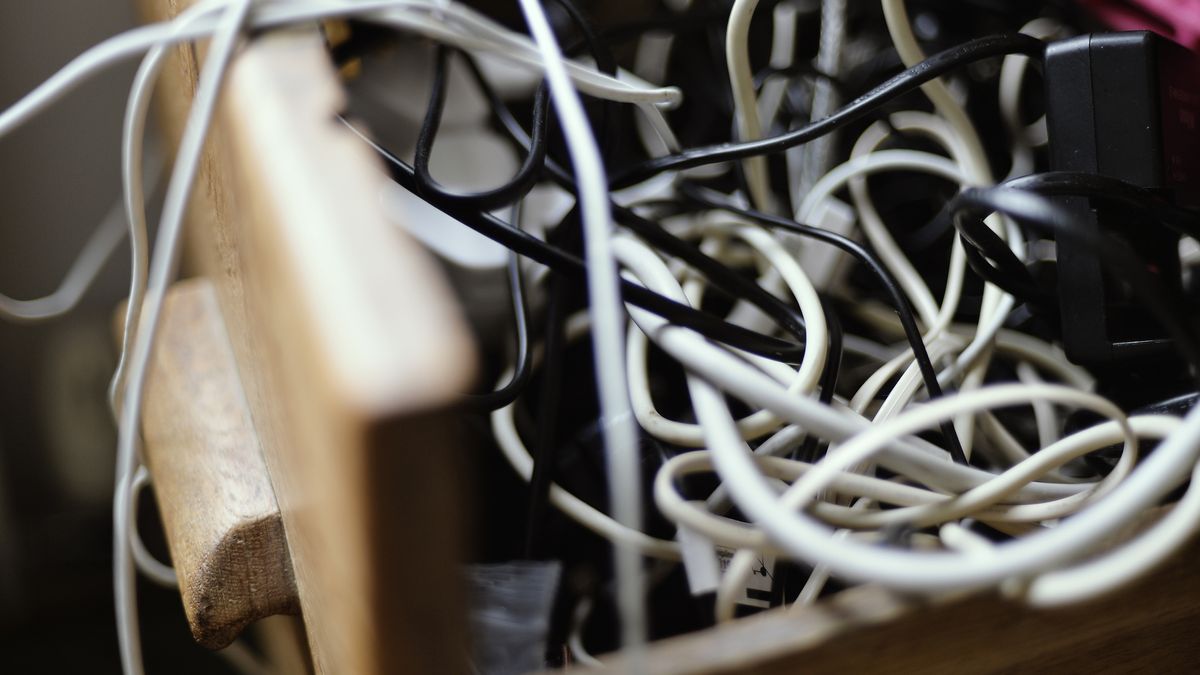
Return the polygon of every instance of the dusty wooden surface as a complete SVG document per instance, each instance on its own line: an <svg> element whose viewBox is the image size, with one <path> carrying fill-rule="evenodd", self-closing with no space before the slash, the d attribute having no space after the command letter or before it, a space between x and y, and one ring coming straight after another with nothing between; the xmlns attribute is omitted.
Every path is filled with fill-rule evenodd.
<svg viewBox="0 0 1200 675"><path fill-rule="evenodd" d="M150 370L143 419L143 454L151 474L186 614L195 640L213 650L228 645L249 623L274 614L299 612L299 605L280 514L211 284L201 279L177 283L166 296L158 342Z"/></svg>
<svg viewBox="0 0 1200 675"><path fill-rule="evenodd" d="M935 603L915 601L878 587L862 587L842 592L816 606L796 611L776 609L713 629L655 643L648 652L647 675L780 675L798 673L1083 673L1134 672L1157 673L1194 672L1200 667L1200 579L1193 562L1200 557L1200 542L1195 542L1178 556L1134 585L1082 605L1048 610L1032 609L989 593ZM618 656L606 661L612 669L597 672L626 672L629 664ZM594 672L576 667L571 672Z"/></svg>
<svg viewBox="0 0 1200 675"><path fill-rule="evenodd" d="M466 644L463 589L458 576L464 511L456 466L454 424L447 424L446 406L470 386L475 356L453 298L432 261L379 212L384 174L366 148L333 118L342 105L340 90L314 27L263 35L242 51L231 69L189 217L189 261L214 283L282 515L316 671L329 674L456 673L465 669ZM168 66L160 92L162 127L176 140L203 50L183 47ZM145 16L156 19L176 14L184 2L140 0Z"/></svg>

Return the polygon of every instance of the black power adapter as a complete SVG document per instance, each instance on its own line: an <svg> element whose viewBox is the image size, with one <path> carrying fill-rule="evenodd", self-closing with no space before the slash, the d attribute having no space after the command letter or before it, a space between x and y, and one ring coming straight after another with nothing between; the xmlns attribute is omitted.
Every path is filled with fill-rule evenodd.
<svg viewBox="0 0 1200 675"><path fill-rule="evenodd" d="M1051 167L1055 170L1092 173L1115 178L1149 189L1180 206L1200 207L1200 56L1149 31L1086 35L1049 45L1046 55L1045 74ZM1059 289L1063 344L1069 359L1102 369L1128 368L1130 364L1163 360L1173 351L1164 331L1117 280L1103 273L1097 257L1071 241L1057 241ZM1121 240L1146 261L1148 271L1158 276L1168 293L1182 293L1178 235L1149 221L1135 209L1098 203L1083 197L1064 197L1061 202L1082 221Z"/></svg>

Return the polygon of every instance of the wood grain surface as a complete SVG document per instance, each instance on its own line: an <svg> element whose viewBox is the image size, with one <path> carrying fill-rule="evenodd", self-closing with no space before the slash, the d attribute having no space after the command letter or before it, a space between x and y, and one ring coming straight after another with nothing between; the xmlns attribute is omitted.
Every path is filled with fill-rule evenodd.
<svg viewBox="0 0 1200 675"><path fill-rule="evenodd" d="M188 224L191 267L213 281L281 512L316 672L356 675L461 672L466 668L465 602L458 568L466 530L456 451L456 432L446 408L471 386L476 356L456 303L433 260L381 212L382 169L364 145L334 119L343 104L341 90L314 26L262 35L244 48L233 64L205 156ZM177 139L204 47L178 49L160 88L162 126L170 139ZM144 14L152 20L172 16L187 2L140 0Z"/></svg>
<svg viewBox="0 0 1200 675"><path fill-rule="evenodd" d="M1200 579L1193 562L1200 557L1200 542L1194 542L1172 560L1129 587L1080 605L1053 609L1034 609L989 593L922 602L879 587L867 586L846 590L814 606L797 610L775 609L715 628L655 643L647 652L646 675L781 675L797 673L913 673L954 675L968 673L1194 673L1200 666ZM628 672L630 663L619 655L605 660L610 669L574 669L570 672Z"/></svg>
<svg viewBox="0 0 1200 675"><path fill-rule="evenodd" d="M201 644L214 650L230 644L251 622L274 614L299 612L299 604L280 514L211 284L199 279L177 283L166 296L158 343L151 366L143 418L143 455L153 478L158 503L185 610L194 637Z"/></svg>

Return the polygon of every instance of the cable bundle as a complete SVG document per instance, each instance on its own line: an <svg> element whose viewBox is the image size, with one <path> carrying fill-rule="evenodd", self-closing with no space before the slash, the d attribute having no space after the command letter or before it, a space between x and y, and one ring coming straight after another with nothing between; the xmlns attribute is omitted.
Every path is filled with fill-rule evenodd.
<svg viewBox="0 0 1200 675"><path fill-rule="evenodd" d="M572 1L520 1L525 26L511 30L458 3L389 0L209 1L164 24L141 28L92 48L0 116L0 134L10 131L89 74L124 57L145 53L127 111L123 157L125 207L134 255L126 340L111 395L121 429L115 519L117 609L126 672L141 671L132 580L134 561L169 585L171 575L146 556L130 526L130 498L144 482L135 447L145 376L165 287L174 275L181 223L221 79L242 33L334 16L384 29L384 40L434 40L430 103L410 153L390 149L343 120L382 156L398 185L511 251L507 271L516 329L515 355L497 371L495 390L463 397L465 409L488 412L494 444L531 489L520 529L528 556L565 555L554 543L548 505L612 545L622 644L635 650L656 629L647 618L646 598L682 557L684 538L733 551L716 593L715 619L732 619L750 577L766 556L794 565L800 583L781 590L775 602L803 605L816 600L830 579L932 594L993 586L1038 606L1072 602L1118 587L1161 561L1191 536L1200 515L1200 493L1189 489L1156 524L1115 544L1111 541L1191 477L1200 454L1200 417L1133 412L1098 393L1097 374L1068 361L1054 341L1058 307L1042 269L1055 240L1079 242L1129 288L1171 335L1183 372L1200 373L1196 331L1183 300L1163 294L1136 254L1074 221L1053 197L1068 194L1132 204L1187 238L1199 233L1197 215L1114 179L1043 171L1044 121L1024 122L1023 77L1050 37L1070 31L1069 17L999 16L1024 31L968 39L926 58L902 0L883 0L880 15L827 0L817 16L819 41L806 51L802 10L779 2L769 18L770 54L751 52L756 2L667 3L652 20L599 31ZM140 156L149 92L168 45L214 37L170 181L154 251L149 256ZM496 188L467 195L437 182L432 169L452 68L463 68L490 107L491 125L523 160ZM570 406L582 408L603 456L606 499L576 494L561 470ZM528 227L527 196L537 187L559 191L571 206L545 234ZM532 97L497 91L488 64L500 60L534 74ZM581 627L601 590L578 594L570 645L577 660L589 661ZM6 317L30 320L62 313L72 304L56 299L41 307L0 304ZM571 354L583 360L597 394L576 392ZM85 256L65 289L87 284L92 256ZM369 55L370 45L334 49L339 60ZM770 63L756 75L750 65L766 55ZM614 48L635 39L634 57ZM651 574L644 559L667 561Z"/></svg>

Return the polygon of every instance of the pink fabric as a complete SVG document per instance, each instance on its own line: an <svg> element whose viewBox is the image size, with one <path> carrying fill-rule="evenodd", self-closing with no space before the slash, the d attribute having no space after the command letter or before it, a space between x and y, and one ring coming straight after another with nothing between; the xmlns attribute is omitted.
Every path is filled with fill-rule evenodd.
<svg viewBox="0 0 1200 675"><path fill-rule="evenodd" d="M1200 51L1200 0L1079 0L1102 21L1117 30L1150 30L1170 38L1177 42L1194 50Z"/></svg>

